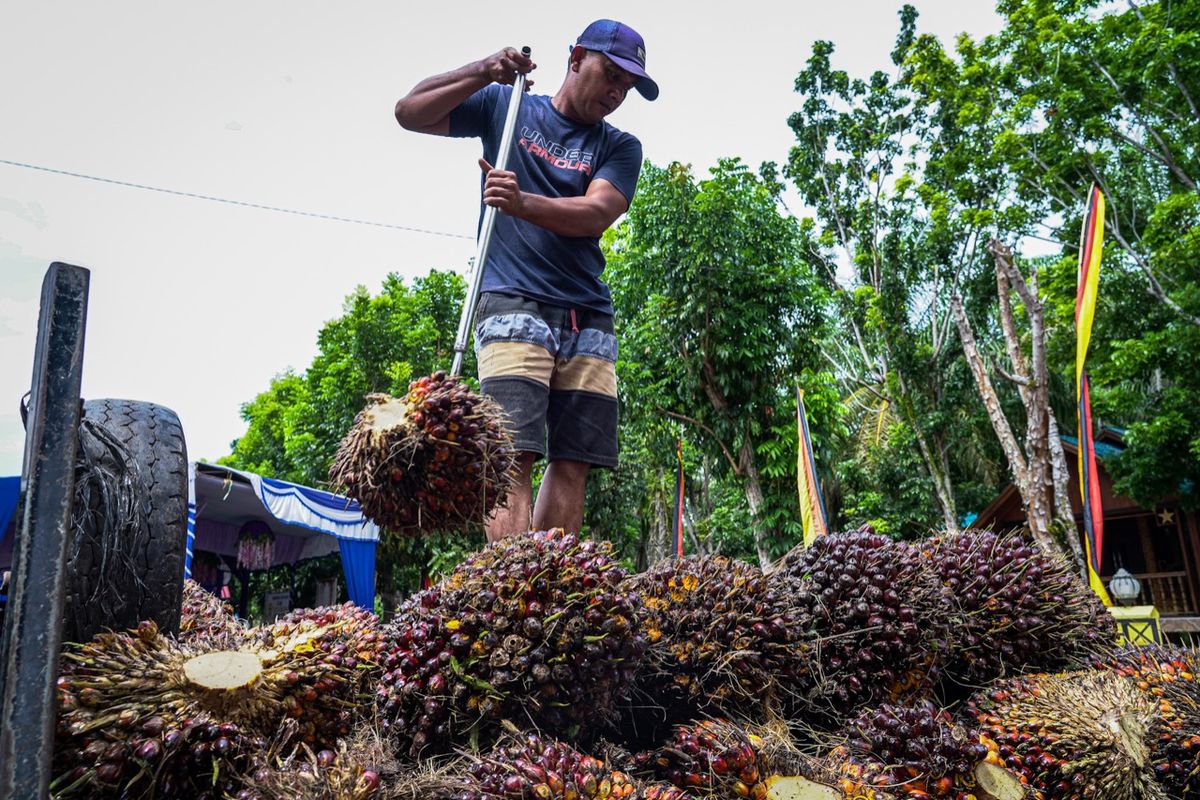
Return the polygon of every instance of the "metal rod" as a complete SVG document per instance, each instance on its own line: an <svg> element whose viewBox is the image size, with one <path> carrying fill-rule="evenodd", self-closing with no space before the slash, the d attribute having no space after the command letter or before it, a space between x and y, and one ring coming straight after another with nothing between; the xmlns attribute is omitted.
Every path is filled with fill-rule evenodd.
<svg viewBox="0 0 1200 800"><path fill-rule="evenodd" d="M470 281L455 341L453 359L450 374L454 376L460 375L464 354L469 340L474 313L481 287L484 268L490 247L497 209L488 205L485 209ZM506 170L515 130L517 117L526 83L526 73L518 73L515 79L494 167L498 170ZM522 54L528 58L532 50L527 46L522 48Z"/></svg>
<svg viewBox="0 0 1200 800"><path fill-rule="evenodd" d="M12 584L0 642L0 799L35 800L48 797L57 707L55 689L62 638L69 534L72 528L76 461L81 410L80 393L89 282L89 270L57 262L50 265L43 282L21 482L21 500L14 542Z"/></svg>

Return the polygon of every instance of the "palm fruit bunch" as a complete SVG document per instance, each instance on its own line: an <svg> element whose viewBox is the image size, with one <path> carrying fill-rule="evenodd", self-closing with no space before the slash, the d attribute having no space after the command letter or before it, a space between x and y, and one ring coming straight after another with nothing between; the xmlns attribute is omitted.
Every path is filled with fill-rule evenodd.
<svg viewBox="0 0 1200 800"><path fill-rule="evenodd" d="M330 469L330 479L335 488L358 501L365 515L389 531L414 534L437 530L452 530L481 522L507 496L515 477L516 452L502 412L494 401L476 393L458 379L440 371L412 382L403 399L373 393L341 442Z"/></svg>
<svg viewBox="0 0 1200 800"><path fill-rule="evenodd" d="M259 748L258 740L290 716L309 722L308 733L314 733L313 721L325 719L324 708L339 707L347 701L338 691L360 680L352 668L327 658L319 643L324 629L309 627L288 637L276 636L267 643L246 642L239 650L215 650L198 641L187 645L160 634L154 622L143 622L133 634L105 633L65 651L58 686L60 707L56 745L57 795L104 795L121 791L123 796L198 796L247 766L245 760Z"/></svg>
<svg viewBox="0 0 1200 800"><path fill-rule="evenodd" d="M637 797L639 788L635 780L626 773L612 768L606 762L578 751L566 744L533 734L527 734L501 743L485 757L474 759L458 787L450 796L457 800L492 800L503 798L518 800L618 800Z"/></svg>
<svg viewBox="0 0 1200 800"><path fill-rule="evenodd" d="M903 706L887 704L863 712L848 725L849 741L830 753L829 760L839 774L842 791L850 797L867 789L881 789L898 798L949 798L953 800L974 800L981 797L1000 797L1006 800L1020 800L1030 793L1019 777L999 765L999 757L970 730L955 724L950 715L926 700Z"/></svg>
<svg viewBox="0 0 1200 800"><path fill-rule="evenodd" d="M241 789L229 796L234 800L376 800L384 795L381 775L375 766L385 755L370 735L356 735L339 743L336 750L326 749L315 751L306 745L293 746L298 729L293 720L287 720L265 748L254 758L250 771L241 777Z"/></svg>
<svg viewBox="0 0 1200 800"><path fill-rule="evenodd" d="M1064 557L1045 553L1018 535L974 530L930 539L923 546L939 579L954 597L953 655L945 666L946 680L977 687L1007 675L1028 670L1040 671L1062 666L1115 642L1115 622L1096 595L1078 577Z"/></svg>
<svg viewBox="0 0 1200 800"><path fill-rule="evenodd" d="M800 545L784 556L771 574L800 582L796 590L788 590L789 599L799 610L800 623L812 643L805 649L812 664L800 673L791 693L801 711L838 718L855 707L902 700L923 695L939 677L941 664L949 648L949 609L952 601L931 570L929 562L915 546L864 530L819 536L811 546Z"/></svg>
<svg viewBox="0 0 1200 800"><path fill-rule="evenodd" d="M726 720L708 719L692 724L677 726L670 741L661 747L634 755L631 769L636 775L661 779L699 798L751 798L755 800L765 800L768 796L766 780L777 767L768 764L766 739L759 732Z"/></svg>
<svg viewBox="0 0 1200 800"><path fill-rule="evenodd" d="M639 787L636 793L632 796L632 800L695 800L694 796L670 783L648 783Z"/></svg>
<svg viewBox="0 0 1200 800"><path fill-rule="evenodd" d="M503 718L527 720L547 732L563 734L578 726L588 732L613 715L616 703L628 693L647 642L640 629L636 602L620 586L625 573L615 558L611 543L586 541L558 529L509 537L468 558L442 582L408 599L386 630L389 643L376 699L385 731L407 746L412 755L442 750L469 735L476 739L494 730Z"/></svg>
<svg viewBox="0 0 1200 800"><path fill-rule="evenodd" d="M693 719L704 714L740 714L753 716L755 710L769 707L777 698L776 686L805 665L802 632L791 598L796 588L788 577L769 580L758 567L716 554L667 560L627 579L625 590L640 598L644 631L650 644L638 688L656 706L665 709L667 722Z"/></svg>
<svg viewBox="0 0 1200 800"><path fill-rule="evenodd" d="M284 700L290 717L296 720L300 728L300 739L311 745L332 746L339 738L349 735L353 726L370 706L374 683L380 674L385 645L378 618L374 613L348 602L338 606L293 610L273 624L254 629L249 635L260 649L270 651L294 641L301 641L310 660L336 668L321 676L311 671L296 678Z"/></svg>
<svg viewBox="0 0 1200 800"><path fill-rule="evenodd" d="M1170 796L1156 780L1150 756L1155 734L1157 708L1129 681L1110 672L1082 671L1014 678L999 683L970 699L966 709L977 725L983 743L994 746L1004 765L1049 800L1164 800Z"/></svg>
<svg viewBox="0 0 1200 800"><path fill-rule="evenodd" d="M231 606L203 588L193 580L185 579L183 589L182 609L178 638L183 642L201 641L213 647L222 649L235 648L244 640L247 629L236 620Z"/></svg>
<svg viewBox="0 0 1200 800"><path fill-rule="evenodd" d="M215 789L232 789L233 774L245 766L250 755L266 742L240 720L226 716L221 698L228 682L211 675L194 673L196 650L181 648L159 634L154 622L143 622L134 635L103 632L84 645L71 645L63 654L62 673L57 682L59 708L52 792L57 797L196 797Z"/></svg>
<svg viewBox="0 0 1200 800"><path fill-rule="evenodd" d="M1106 656L1092 658L1092 664L1097 668L1112 671L1132 681L1139 691L1159 707L1150 758L1157 779L1172 797L1200 797L1200 668L1195 651L1175 646L1126 646Z"/></svg>
<svg viewBox="0 0 1200 800"><path fill-rule="evenodd" d="M358 763L346 760L333 751L326 749L315 753L310 750L304 751L304 760L290 758L286 763L274 768L261 767L255 770L242 788L232 795L233 800L373 800L381 795L381 785L379 773Z"/></svg>

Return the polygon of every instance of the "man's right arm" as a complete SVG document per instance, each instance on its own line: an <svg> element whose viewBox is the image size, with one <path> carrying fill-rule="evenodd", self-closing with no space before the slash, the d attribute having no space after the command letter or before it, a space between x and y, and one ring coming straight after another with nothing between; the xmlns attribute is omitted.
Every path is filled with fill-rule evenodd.
<svg viewBox="0 0 1200 800"><path fill-rule="evenodd" d="M417 132L439 135L449 134L449 113L474 93L493 82L513 84L518 73L528 73L537 66L516 48L509 47L485 58L448 72L430 77L420 82L403 98L397 102L395 110L396 119L403 128ZM532 86L533 81L526 81L526 88Z"/></svg>

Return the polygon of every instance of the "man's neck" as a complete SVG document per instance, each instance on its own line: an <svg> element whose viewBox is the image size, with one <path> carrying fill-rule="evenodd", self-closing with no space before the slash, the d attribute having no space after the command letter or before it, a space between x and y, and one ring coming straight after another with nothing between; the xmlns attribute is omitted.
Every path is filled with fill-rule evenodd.
<svg viewBox="0 0 1200 800"><path fill-rule="evenodd" d="M574 105L570 100L565 86L560 88L556 94L551 99L552 106L561 114L576 123L585 124L574 111Z"/></svg>

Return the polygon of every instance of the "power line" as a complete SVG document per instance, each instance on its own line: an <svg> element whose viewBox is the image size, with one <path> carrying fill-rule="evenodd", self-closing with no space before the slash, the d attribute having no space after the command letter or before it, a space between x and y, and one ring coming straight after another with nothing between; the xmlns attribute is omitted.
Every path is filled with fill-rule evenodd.
<svg viewBox="0 0 1200 800"><path fill-rule="evenodd" d="M474 240L475 237L414 227L273 206L135 183L127 181L91 175L4 159L0 159L0 164L137 189L244 207L340 222L378 227L452 238Z"/></svg>

